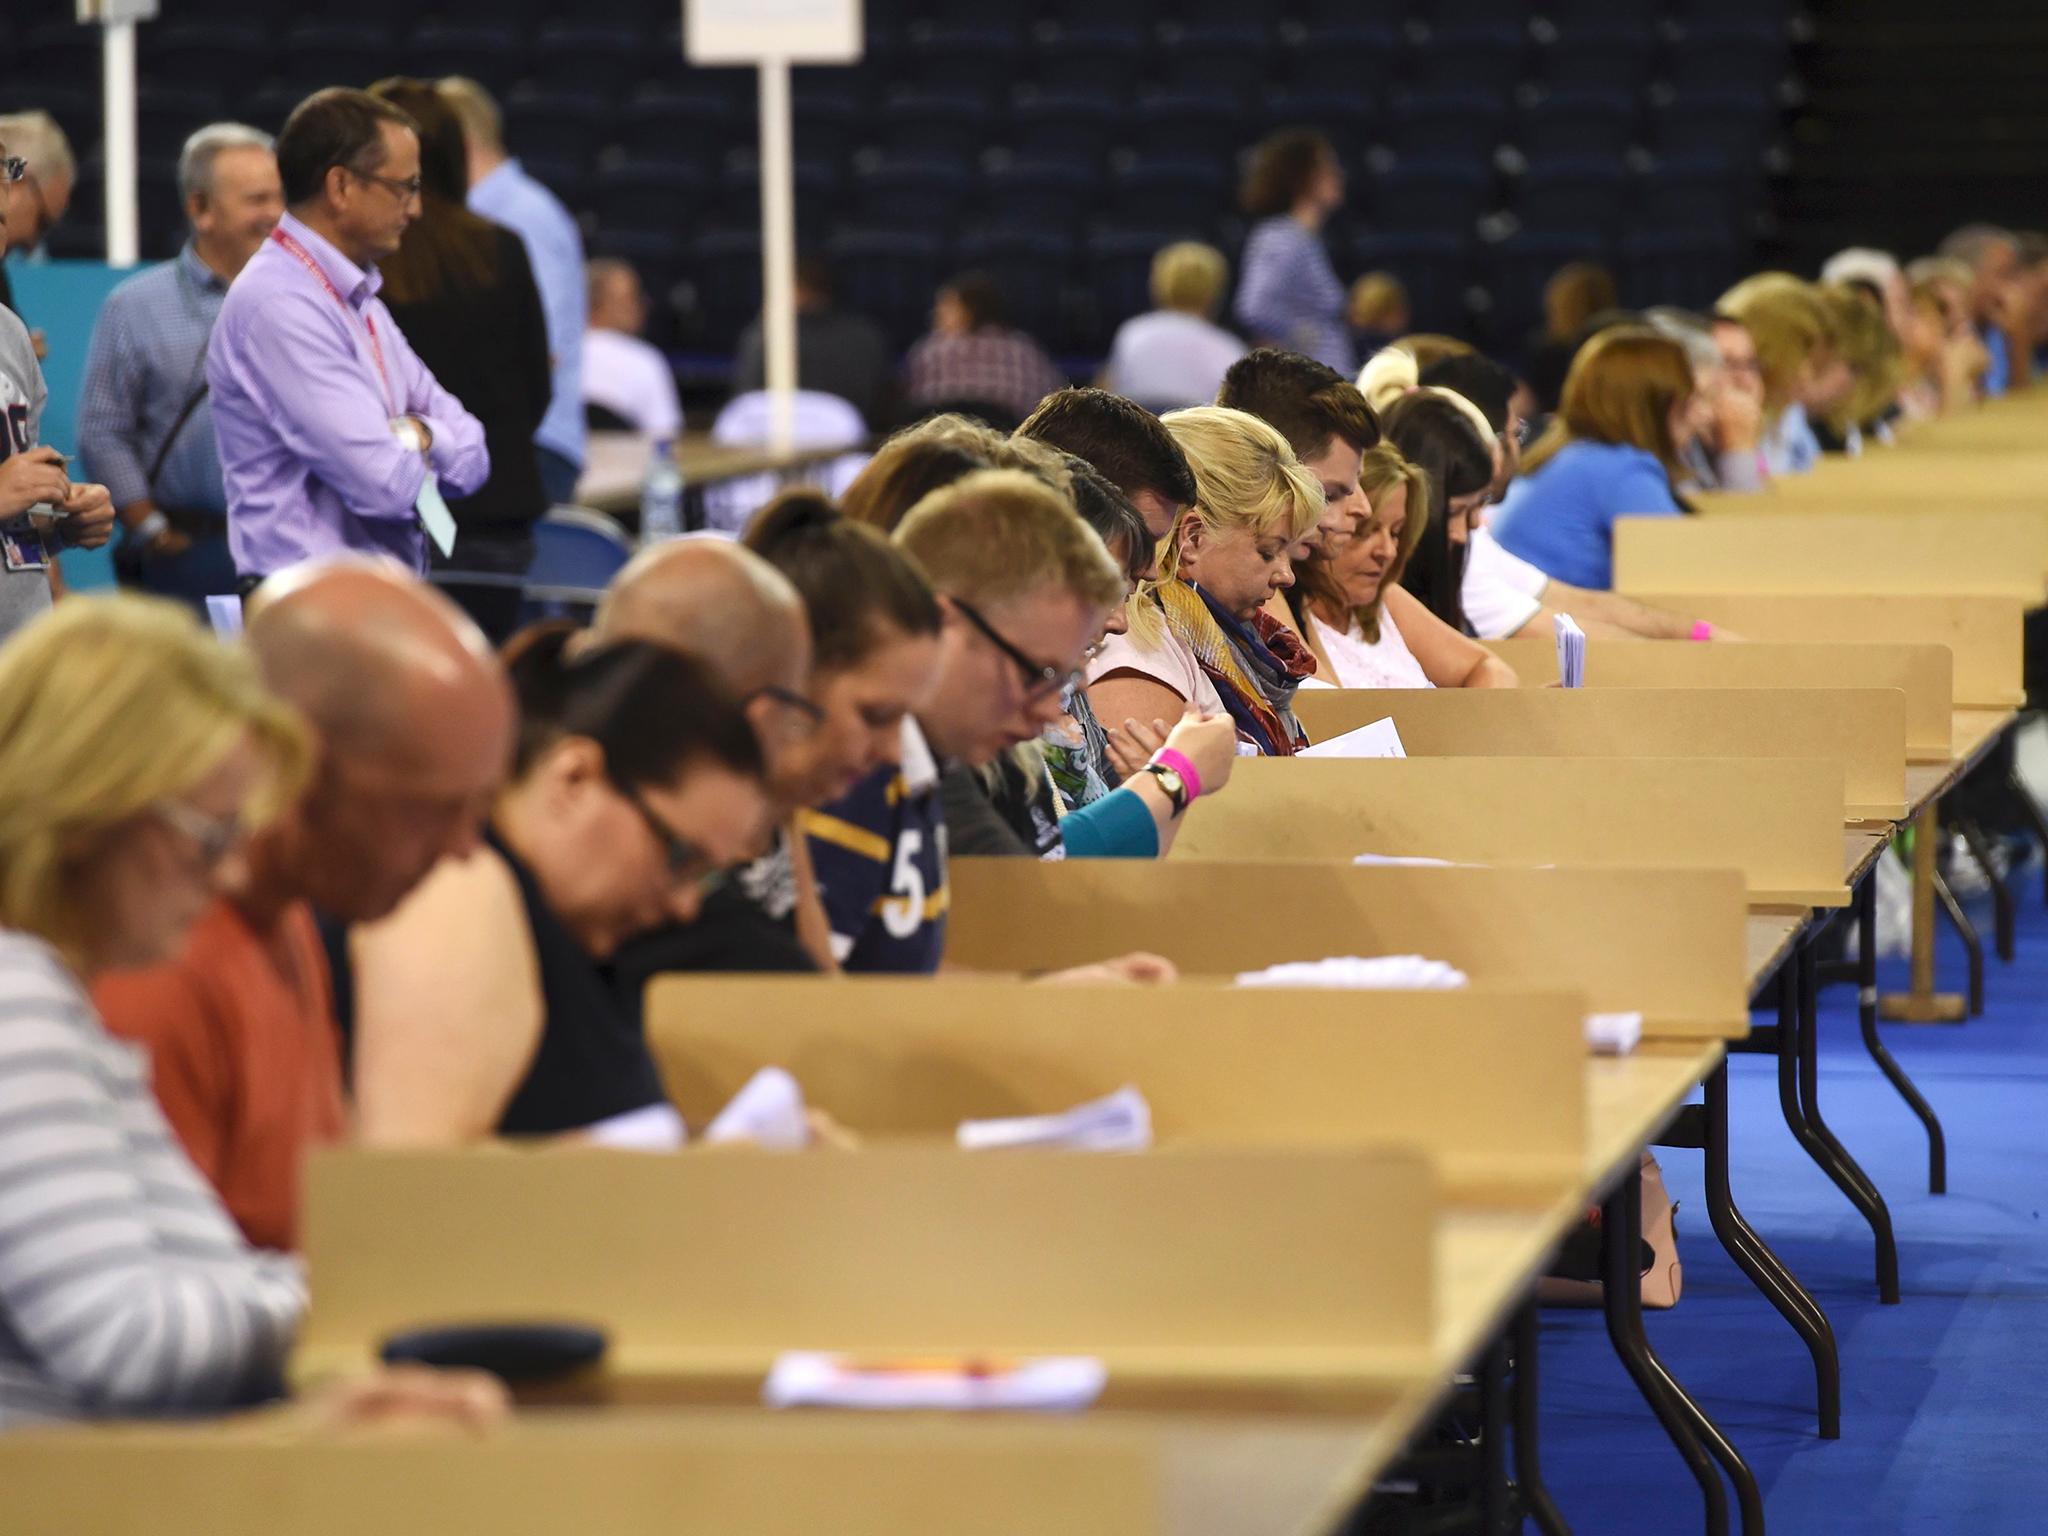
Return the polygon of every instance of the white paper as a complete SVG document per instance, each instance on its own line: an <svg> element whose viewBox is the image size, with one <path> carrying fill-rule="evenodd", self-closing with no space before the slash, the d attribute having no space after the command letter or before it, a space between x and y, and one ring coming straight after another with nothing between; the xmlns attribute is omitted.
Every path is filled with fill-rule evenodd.
<svg viewBox="0 0 2048 1536"><path fill-rule="evenodd" d="M1596 1054L1615 1055L1629 1054L1640 1040L1643 1021L1641 1012L1591 1013L1584 1018L1585 1041Z"/></svg>
<svg viewBox="0 0 2048 1536"><path fill-rule="evenodd" d="M746 1142L768 1149L791 1150L807 1147L810 1137L802 1090L786 1070L772 1066L758 1070L713 1120L703 1136L708 1143Z"/></svg>
<svg viewBox="0 0 2048 1536"><path fill-rule="evenodd" d="M1302 749L1296 756L1315 758L1373 759L1405 758L1406 753L1394 722L1390 717Z"/></svg>
<svg viewBox="0 0 2048 1536"><path fill-rule="evenodd" d="M1465 974L1446 963L1415 955L1370 957L1333 957L1315 961L1283 963L1235 976L1236 985L1248 987L1332 987L1395 990L1429 990L1462 988L1469 981Z"/></svg>
<svg viewBox="0 0 2048 1536"><path fill-rule="evenodd" d="M243 634L243 606L239 595L207 595L206 608L210 624L216 636L223 640L231 640Z"/></svg>
<svg viewBox="0 0 2048 1536"><path fill-rule="evenodd" d="M1142 1151L1153 1145L1149 1104L1136 1089L1127 1085L1109 1096L1080 1105L1064 1114L965 1121L957 1129L957 1145L967 1150L1049 1147L1102 1151Z"/></svg>
<svg viewBox="0 0 2048 1536"><path fill-rule="evenodd" d="M673 1106L665 1103L650 1105L610 1117L586 1128L583 1134L592 1144L618 1150L653 1152L673 1151L683 1146L687 1138L684 1122Z"/></svg>
<svg viewBox="0 0 2048 1536"><path fill-rule="evenodd" d="M1353 865L1372 867L1431 867L1436 868L1473 867L1438 858L1425 856L1402 856L1365 853L1354 856Z"/></svg>
<svg viewBox="0 0 2048 1536"><path fill-rule="evenodd" d="M1106 1384L1106 1368L1098 1358L1077 1356L1052 1356L1017 1360L885 1361L816 1352L790 1352L779 1355L764 1384L763 1399L770 1407L831 1406L867 1409L974 1411L983 1410L1077 1411L1094 1404Z"/></svg>
<svg viewBox="0 0 2048 1536"><path fill-rule="evenodd" d="M1562 687L1572 689L1583 687L1586 638L1582 630L1568 614L1557 614L1554 619L1559 679Z"/></svg>

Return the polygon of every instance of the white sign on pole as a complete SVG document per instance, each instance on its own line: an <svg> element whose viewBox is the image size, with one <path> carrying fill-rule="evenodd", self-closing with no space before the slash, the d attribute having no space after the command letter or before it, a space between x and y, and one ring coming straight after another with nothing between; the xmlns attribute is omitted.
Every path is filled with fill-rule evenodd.
<svg viewBox="0 0 2048 1536"><path fill-rule="evenodd" d="M685 57L694 64L753 64L775 59L793 63L847 63L859 60L862 50L862 16L860 0L684 0Z"/></svg>

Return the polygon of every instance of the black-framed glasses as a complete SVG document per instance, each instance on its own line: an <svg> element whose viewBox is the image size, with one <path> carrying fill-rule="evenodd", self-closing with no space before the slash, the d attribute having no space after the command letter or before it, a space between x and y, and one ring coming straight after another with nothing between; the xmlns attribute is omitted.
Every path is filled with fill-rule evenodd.
<svg viewBox="0 0 2048 1536"><path fill-rule="evenodd" d="M633 808L661 847L665 871L672 885L693 884L701 895L709 895L725 882L728 872L714 865L706 852L674 829L652 809L637 791L616 785L620 794Z"/></svg>
<svg viewBox="0 0 2048 1536"><path fill-rule="evenodd" d="M400 179L359 170L352 167L344 167L359 179L376 184L391 192L403 202L421 199L423 188L423 178L417 174L409 178Z"/></svg>
<svg viewBox="0 0 2048 1536"><path fill-rule="evenodd" d="M28 174L26 159L19 157L0 157L0 184L13 184L24 180Z"/></svg>
<svg viewBox="0 0 2048 1536"><path fill-rule="evenodd" d="M826 720L826 711L807 697L793 690L772 684L759 687L746 695L742 701L743 705L762 698L770 700L793 712L803 721L806 735L822 727Z"/></svg>
<svg viewBox="0 0 2048 1536"><path fill-rule="evenodd" d="M1014 664L1022 675L1028 700L1039 699L1075 686L1082 680L1081 668L1069 670L1038 662L1002 635L972 605L956 596L948 596L951 602L977 631Z"/></svg>

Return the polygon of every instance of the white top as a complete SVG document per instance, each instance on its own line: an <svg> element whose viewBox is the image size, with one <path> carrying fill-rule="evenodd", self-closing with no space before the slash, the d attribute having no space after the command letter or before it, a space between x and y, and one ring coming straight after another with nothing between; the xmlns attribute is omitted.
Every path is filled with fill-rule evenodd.
<svg viewBox="0 0 2048 1536"><path fill-rule="evenodd" d="M1163 629L1157 646L1146 647L1129 634L1109 637L1087 673L1090 685L1115 671L1136 672L1159 682L1208 714L1223 714L1224 704L1213 682L1201 668L1195 656L1170 630Z"/></svg>
<svg viewBox="0 0 2048 1536"><path fill-rule="evenodd" d="M1212 403L1228 368L1247 352L1239 337L1196 315L1161 310L1128 319L1117 331L1106 370L1105 387L1156 411Z"/></svg>
<svg viewBox="0 0 2048 1536"><path fill-rule="evenodd" d="M587 332L583 345L582 380L584 401L601 406L632 424L635 430L656 440L673 439L681 433L682 419L674 375L661 351L643 339L612 330L593 328Z"/></svg>
<svg viewBox="0 0 2048 1536"><path fill-rule="evenodd" d="M1470 536L1461 593L1465 613L1479 639L1503 639L1515 634L1539 614L1541 595L1551 579L1541 569L1504 548L1484 525L1475 528Z"/></svg>
<svg viewBox="0 0 2048 1536"><path fill-rule="evenodd" d="M1379 640L1368 644L1355 617L1347 632L1341 633L1310 613L1309 617L1318 644L1327 658L1338 687L1360 689L1391 688L1400 689L1429 688L1434 686L1406 644L1391 615L1383 607L1379 620Z"/></svg>

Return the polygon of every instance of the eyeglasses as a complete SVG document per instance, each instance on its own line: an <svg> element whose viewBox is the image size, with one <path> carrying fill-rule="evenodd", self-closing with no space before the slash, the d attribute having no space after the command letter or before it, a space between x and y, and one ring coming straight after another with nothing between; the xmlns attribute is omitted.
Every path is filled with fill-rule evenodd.
<svg viewBox="0 0 2048 1536"><path fill-rule="evenodd" d="M757 699L765 698L785 707L801 718L805 735L815 731L825 723L827 713L812 700L792 690L775 685L764 685L747 694L742 701L743 707Z"/></svg>
<svg viewBox="0 0 2048 1536"><path fill-rule="evenodd" d="M1066 670L1036 661L999 633L972 605L957 597L948 597L950 601L976 630L1017 667L1023 678L1026 700L1040 699L1075 686L1082 680L1082 668Z"/></svg>
<svg viewBox="0 0 2048 1536"><path fill-rule="evenodd" d="M422 197L423 179L419 174L404 179L394 178L357 170L352 167L344 167L359 179L379 185L392 193L403 202L418 200Z"/></svg>
<svg viewBox="0 0 2048 1536"><path fill-rule="evenodd" d="M182 802L165 800L153 807L153 813L166 825L192 842L202 867L210 874L242 840L244 827L238 817L217 820Z"/></svg>
<svg viewBox="0 0 2048 1536"><path fill-rule="evenodd" d="M26 160L20 157L0 157L0 184L11 184L19 182L26 178L28 173Z"/></svg>
<svg viewBox="0 0 2048 1536"><path fill-rule="evenodd" d="M722 886L728 877L728 871L714 866L708 854L675 830L654 812L638 792L620 786L617 791L635 810L661 847L667 876L673 885L693 884L701 896L708 896Z"/></svg>

